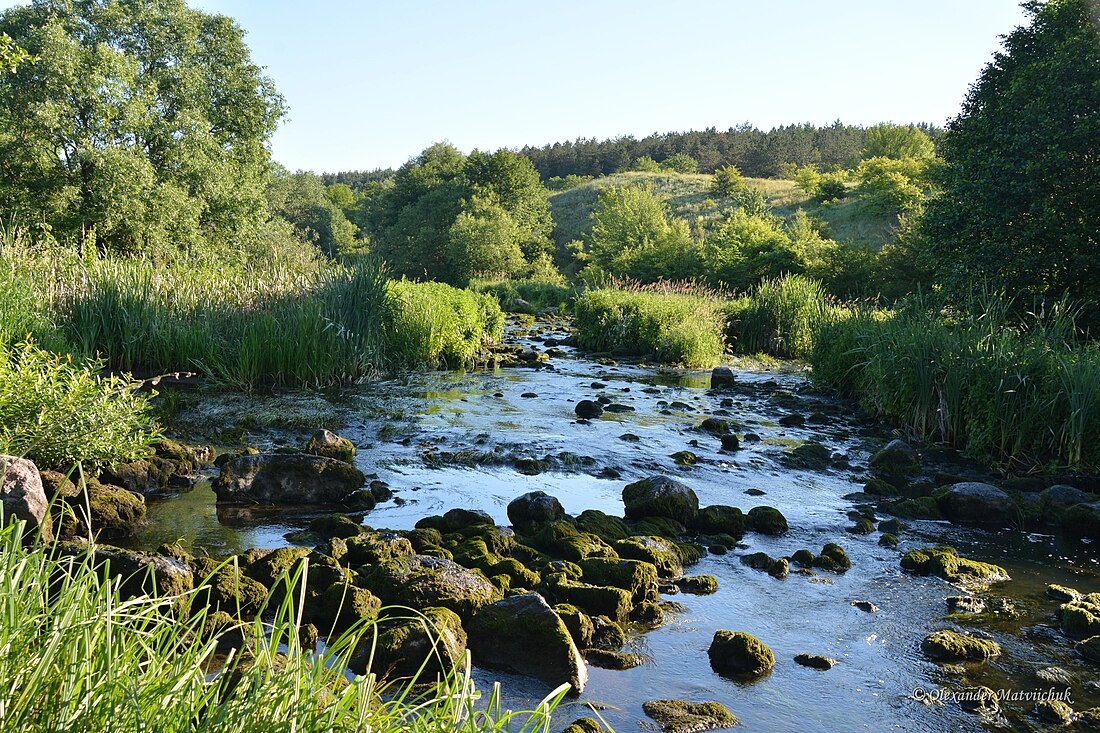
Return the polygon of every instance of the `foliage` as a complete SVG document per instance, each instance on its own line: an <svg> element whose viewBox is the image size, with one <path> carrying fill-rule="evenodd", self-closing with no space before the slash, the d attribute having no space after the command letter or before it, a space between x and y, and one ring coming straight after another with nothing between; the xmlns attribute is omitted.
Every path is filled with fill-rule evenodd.
<svg viewBox="0 0 1100 733"><path fill-rule="evenodd" d="M392 323L388 324L385 339L386 353L401 365L417 367L426 364L439 364L457 367L471 362L485 344L499 341L503 333L504 318L497 300L490 295L457 289L442 283L418 283L403 280L389 282L388 291L396 306Z"/></svg>
<svg viewBox="0 0 1100 733"><path fill-rule="evenodd" d="M437 143L397 171L392 187L379 188L371 200L365 218L378 251L399 274L443 280L463 284L483 266L495 272L514 272L531 258L548 250L551 225L547 193L529 160L504 149L492 154L475 151L466 157L451 145Z"/></svg>
<svg viewBox="0 0 1100 733"><path fill-rule="evenodd" d="M911 159L922 160L932 158L935 154L935 143L922 129L909 125L896 125L892 123L881 123L867 129L864 146L861 157L865 160L870 158L883 157L896 160Z"/></svg>
<svg viewBox="0 0 1100 733"><path fill-rule="evenodd" d="M0 34L0 74L17 71L20 64L29 62L34 64L35 58L14 43L10 36L6 34Z"/></svg>
<svg viewBox="0 0 1100 733"><path fill-rule="evenodd" d="M579 176L575 174L570 174L564 177L556 176L552 177L546 181L546 188L550 191L562 191L569 190L583 184L593 180L594 176Z"/></svg>
<svg viewBox="0 0 1100 733"><path fill-rule="evenodd" d="M42 467L64 467L81 460L91 464L103 464L139 457L148 443L157 437L146 397L135 392L136 386L118 377L99 378L102 362L74 363L71 359L55 355L28 342L14 345L0 344L0 454L28 456Z"/></svg>
<svg viewBox="0 0 1100 733"><path fill-rule="evenodd" d="M241 30L228 18L189 9L183 0L161 0L155 3L101 3L94 0L37 0L30 5L16 7L0 15L0 30L38 59L0 79L0 208L48 222L62 241L83 241L92 233L99 248L124 251L233 246L254 235L265 219L264 191L270 162L266 142L284 111L282 99L250 58Z"/></svg>
<svg viewBox="0 0 1100 733"><path fill-rule="evenodd" d="M697 173L699 168L698 161L684 153L678 153L669 157L660 163L660 170L669 171L680 173Z"/></svg>
<svg viewBox="0 0 1100 733"><path fill-rule="evenodd" d="M861 161L857 173L858 182L856 192L860 199L871 211L879 213L898 214L915 210L922 206L927 197L929 164L929 159L874 157Z"/></svg>
<svg viewBox="0 0 1100 733"><path fill-rule="evenodd" d="M706 239L703 257L704 268L697 274L704 274L713 284L723 284L732 289L746 289L769 275L801 270L801 266L790 240L782 228L780 220L773 216L750 215L741 208L731 213L719 227Z"/></svg>
<svg viewBox="0 0 1100 733"><path fill-rule="evenodd" d="M733 196L745 187L744 178L738 168L732 165L728 165L715 170L711 191L715 195L728 197Z"/></svg>
<svg viewBox="0 0 1100 733"><path fill-rule="evenodd" d="M715 296L687 291L668 285L645 289L636 287L629 290L606 288L588 290L578 296L574 306L577 345L587 350L653 358L661 362L680 363L688 367L709 368L720 362L724 349L725 320L718 300Z"/></svg>
<svg viewBox="0 0 1100 733"><path fill-rule="evenodd" d="M28 731L157 731L161 733L252 733L262 731L416 733L439 731L532 733L549 729L551 713L566 689L555 690L531 712L504 711L498 686L483 698L467 674L453 671L429 687L385 683L372 674L347 679L344 669L356 648L370 643L378 622L359 623L315 652L299 641L305 636L298 609L306 578L301 572L284 578L264 602L269 617L222 625L206 610L181 615L174 611L179 599L144 595L126 599L120 592L121 578L111 577L96 563L94 546L70 556L47 547L23 548L20 524L0 528L0 594L4 599L0 621L0 703L6 729ZM244 644L233 644L233 636L243 636ZM236 646L227 659L221 650Z"/></svg>
<svg viewBox="0 0 1100 733"><path fill-rule="evenodd" d="M353 206L356 200L350 188L342 184L326 188L318 175L307 172L290 173L278 168L266 190L267 201L271 212L284 218L293 226L296 236L303 241L314 244L325 254L333 257L354 252L358 247L356 226L346 218L341 203L349 201L348 206ZM344 190L339 195L332 190L341 185Z"/></svg>
<svg viewBox="0 0 1100 733"><path fill-rule="evenodd" d="M848 172L841 170L825 173L820 172L816 165L810 164L797 169L795 173L796 186L812 200L821 203L833 202L844 198L847 194L847 188Z"/></svg>
<svg viewBox="0 0 1100 733"><path fill-rule="evenodd" d="M630 184L620 187L607 189L600 194L592 218L592 231L587 240L587 257L591 263L605 272L646 282L654 282L659 279L688 279L699 271L699 250L686 223L679 219L671 219L667 205L657 196L651 187Z"/></svg>
<svg viewBox="0 0 1100 733"><path fill-rule="evenodd" d="M1045 3L1029 2L1025 6L1033 19L1004 38L1004 52L996 54L970 90L959 116L950 122L941 150L945 165L938 181L944 192L929 203L925 216L925 232L930 252L943 282L955 292L965 292L968 282L987 281L1011 292L1055 295L1067 293L1074 299L1095 301L1100 274L1100 181L1096 162L1100 149L1100 48L1093 0L1055 0ZM1100 321L1100 307L1090 306L1086 319L1092 326Z"/></svg>
<svg viewBox="0 0 1100 733"><path fill-rule="evenodd" d="M634 161L630 168L631 171L640 172L646 172L653 173L661 171L661 166L652 158L648 156L643 156L634 160Z"/></svg>

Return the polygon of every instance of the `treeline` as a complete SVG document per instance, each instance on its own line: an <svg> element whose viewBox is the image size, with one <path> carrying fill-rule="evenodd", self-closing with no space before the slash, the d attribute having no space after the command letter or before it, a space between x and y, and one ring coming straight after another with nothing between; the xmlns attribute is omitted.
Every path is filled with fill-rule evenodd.
<svg viewBox="0 0 1100 733"><path fill-rule="evenodd" d="M837 122L820 127L807 123L777 127L765 132L745 122L721 132L714 127L699 131L656 133L640 139L628 136L605 140L585 139L548 144L541 147L525 146L518 152L531 160L543 180L571 176L600 176L633 169L636 161L646 158L661 163L678 155L686 155L698 163L698 172L709 173L727 165L735 165L745 176L769 178L783 176L791 166L815 165L827 170L853 167L859 162L866 143L867 128ZM940 134L941 129L927 122L912 125L935 140Z"/></svg>

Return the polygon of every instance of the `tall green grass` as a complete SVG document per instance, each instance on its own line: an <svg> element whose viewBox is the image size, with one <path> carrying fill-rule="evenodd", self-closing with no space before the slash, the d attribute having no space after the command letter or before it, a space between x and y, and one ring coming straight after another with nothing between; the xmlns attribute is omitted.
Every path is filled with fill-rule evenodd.
<svg viewBox="0 0 1100 733"><path fill-rule="evenodd" d="M101 357L109 369L146 374L185 371L199 372L230 386L248 389L259 385L319 387L364 380L393 369L459 365L470 360L484 342L499 339L504 321L499 306L490 298L438 284L389 281L379 261L366 258L344 265L302 256L287 262L277 257L231 265L183 259L164 265L137 258L81 261L72 251L37 252L14 241L0 245L0 342L12 343L32 336L49 349L85 357Z"/></svg>
<svg viewBox="0 0 1100 733"><path fill-rule="evenodd" d="M805 358L809 356L817 332L830 308L830 299L820 282L798 275L786 275L780 278L763 280L746 296L730 300L726 309L728 322L727 337L729 343L742 353L764 353L783 358Z"/></svg>
<svg viewBox="0 0 1100 733"><path fill-rule="evenodd" d="M665 284L631 289L605 287L588 290L577 297L574 307L577 345L585 350L651 358L694 368L707 368L719 363L725 350L725 321L720 300L713 295L686 287Z"/></svg>
<svg viewBox="0 0 1100 733"><path fill-rule="evenodd" d="M821 383L857 397L871 413L895 417L918 439L954 445L1020 470L1039 466L1091 470L1100 469L1100 445L1092 438L1100 429L1100 353L1095 346L1078 342L1071 315L1063 305L1035 310L1022 319L1009 298L985 292L952 309L922 297L891 314L852 311L834 316L819 331L811 359L816 377Z"/></svg>
<svg viewBox="0 0 1100 733"><path fill-rule="evenodd" d="M473 279L468 287L476 292L488 293L494 296L505 311L534 314L542 312L559 310L563 305L568 306L576 297L579 291L577 287L559 283L532 279L510 280L483 280Z"/></svg>
<svg viewBox="0 0 1100 733"><path fill-rule="evenodd" d="M180 616L179 598L147 596L128 598L119 593L122 579L98 566L91 551L55 554L49 547L23 547L21 524L0 527L0 724L4 731L95 733L241 733L285 731L298 733L432 731L550 731L550 714L566 690L558 688L535 711L515 713L502 709L498 686L483 699L467 675L456 672L427 688L385 685L372 674L349 679L343 671L354 649L373 633L373 622L359 624L315 653L302 647L299 621L302 596L296 592L272 595L267 615L248 624L225 626L216 631L205 611ZM224 658L224 642L243 633L244 643ZM305 588L298 578L286 578L288 588Z"/></svg>

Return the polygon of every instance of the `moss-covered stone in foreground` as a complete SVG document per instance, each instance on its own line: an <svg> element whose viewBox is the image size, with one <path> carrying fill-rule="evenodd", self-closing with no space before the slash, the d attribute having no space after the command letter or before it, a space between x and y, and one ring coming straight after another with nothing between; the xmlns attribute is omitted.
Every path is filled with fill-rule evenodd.
<svg viewBox="0 0 1100 733"><path fill-rule="evenodd" d="M680 700L655 700L643 703L643 711L659 724L663 733L698 733L705 731L729 728L739 725L741 721L724 706L716 702L691 703Z"/></svg>
<svg viewBox="0 0 1100 733"><path fill-rule="evenodd" d="M934 575L950 582L977 585L988 585L1005 582L1011 579L1007 571L999 566L959 556L954 548L947 546L938 546L909 551L901 559L901 567L918 575Z"/></svg>
<svg viewBox="0 0 1100 733"><path fill-rule="evenodd" d="M921 648L925 655L934 661L941 662L982 661L1000 655L1001 651L999 644L992 640L983 639L959 633L952 630L942 630L929 633L922 642Z"/></svg>
<svg viewBox="0 0 1100 733"><path fill-rule="evenodd" d="M727 630L717 630L708 651L711 667L721 674L735 676L753 677L762 675L771 670L775 663L774 655L771 649L757 638L747 633Z"/></svg>
<svg viewBox="0 0 1100 733"><path fill-rule="evenodd" d="M1100 634L1100 594L1090 594L1064 604L1060 607L1061 621L1061 629L1066 635L1075 638L1081 638L1094 636Z"/></svg>

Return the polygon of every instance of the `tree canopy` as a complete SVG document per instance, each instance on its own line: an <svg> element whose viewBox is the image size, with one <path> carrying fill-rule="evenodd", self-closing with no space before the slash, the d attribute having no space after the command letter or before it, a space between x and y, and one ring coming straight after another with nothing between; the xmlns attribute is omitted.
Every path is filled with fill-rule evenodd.
<svg viewBox="0 0 1100 733"><path fill-rule="evenodd" d="M264 196L271 160L266 144L285 109L272 83L252 61L241 30L230 18L189 9L183 0L36 0L0 14L0 31L38 60L0 77L0 207L26 219L46 222L59 237L81 242L91 233L100 247L124 251L172 246L193 247L213 242L220 247L233 246L254 235L268 215Z"/></svg>
<svg viewBox="0 0 1100 733"><path fill-rule="evenodd" d="M1100 279L1100 41L1097 36L1100 19L1094 0L1053 0L1025 5L1032 16L1031 23L1006 36L1003 53L998 53L971 88L959 116L950 123L942 145L944 165L939 177L942 195L929 202L923 223L928 249L944 283L962 288L978 279L1006 288L1013 294L1069 295L1095 300Z"/></svg>

